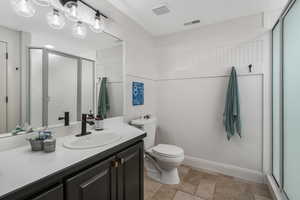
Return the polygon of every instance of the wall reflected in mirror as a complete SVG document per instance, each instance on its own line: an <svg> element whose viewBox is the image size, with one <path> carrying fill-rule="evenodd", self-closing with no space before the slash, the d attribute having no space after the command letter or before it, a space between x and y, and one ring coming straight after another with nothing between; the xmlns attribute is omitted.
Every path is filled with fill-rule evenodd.
<svg viewBox="0 0 300 200"><path fill-rule="evenodd" d="M37 16L29 19L17 16L9 5L9 1L0 1L0 136L9 136L18 126L22 128L27 124L35 128L50 126L63 125L64 121L58 119L66 112L70 112L70 123L80 121L82 113L90 113L98 114L101 103L101 87L103 80L107 80L105 85L107 96L106 100L107 108L105 118L114 117L123 115L123 81L124 77L123 70L123 44L121 40L107 33L95 33L89 32L85 39L78 39L73 37L69 32L73 23L67 23L63 30L55 30L50 28L44 21L44 15L48 12L41 7L37 12Z"/></svg>

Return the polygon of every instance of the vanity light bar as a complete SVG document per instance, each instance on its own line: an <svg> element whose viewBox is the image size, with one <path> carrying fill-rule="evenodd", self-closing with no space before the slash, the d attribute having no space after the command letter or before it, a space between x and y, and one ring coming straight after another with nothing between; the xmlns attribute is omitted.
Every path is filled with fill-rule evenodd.
<svg viewBox="0 0 300 200"><path fill-rule="evenodd" d="M100 33L104 31L105 27L105 19L108 19L108 17L93 6L82 0L59 0L64 9L57 8L52 4L51 0L10 0L13 8L16 13L21 16L26 17L32 17L35 15L36 11L32 3L32 1L38 5L43 6L54 6L53 11L47 14L47 21L50 27L54 29L62 29L65 24L65 17L72 21L76 24L73 25L72 32L73 36L81 39L85 38L87 33L86 29L85 24L89 24L90 30L96 33ZM84 6L90 9L95 13L95 18L91 21L87 21L83 22L79 17L78 12L78 4L80 2Z"/></svg>
<svg viewBox="0 0 300 200"><path fill-rule="evenodd" d="M74 2L75 3L80 2L87 7L88 7L98 14L106 19L108 19L108 18L105 14L101 13L98 9L94 8L93 6L82 0L59 0L60 2L63 6L68 3L70 2Z"/></svg>

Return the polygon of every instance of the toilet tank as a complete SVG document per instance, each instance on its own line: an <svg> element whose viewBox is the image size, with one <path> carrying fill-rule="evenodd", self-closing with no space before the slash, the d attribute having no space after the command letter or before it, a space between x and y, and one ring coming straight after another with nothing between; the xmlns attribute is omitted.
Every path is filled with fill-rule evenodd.
<svg viewBox="0 0 300 200"><path fill-rule="evenodd" d="M148 149L154 146L155 144L156 129L157 121L155 117L150 117L149 119L139 118L141 119L132 120L130 124L146 132L147 134L147 135L144 139L144 143L145 149Z"/></svg>

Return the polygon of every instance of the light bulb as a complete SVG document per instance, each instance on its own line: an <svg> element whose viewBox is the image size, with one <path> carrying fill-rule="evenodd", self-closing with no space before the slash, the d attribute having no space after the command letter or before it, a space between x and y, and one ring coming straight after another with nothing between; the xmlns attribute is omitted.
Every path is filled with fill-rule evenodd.
<svg viewBox="0 0 300 200"><path fill-rule="evenodd" d="M72 21L78 21L78 13L77 6L78 6L76 2L72 1L68 2L64 5L65 14L68 19Z"/></svg>
<svg viewBox="0 0 300 200"><path fill-rule="evenodd" d="M48 44L44 46L45 48L50 49L54 49L54 46L49 44Z"/></svg>
<svg viewBox="0 0 300 200"><path fill-rule="evenodd" d="M73 36L80 39L84 39L85 38L87 34L87 30L85 25L80 21L78 21L78 22L74 24L72 28L72 32Z"/></svg>
<svg viewBox="0 0 300 200"><path fill-rule="evenodd" d="M100 33L104 31L104 22L102 19L101 21L100 14L96 14L96 15L92 23L92 24L89 25L90 29L94 32L96 33Z"/></svg>
<svg viewBox="0 0 300 200"><path fill-rule="evenodd" d="M44 7L50 6L51 2L51 0L33 0L33 2L40 6L46 6Z"/></svg>
<svg viewBox="0 0 300 200"><path fill-rule="evenodd" d="M31 0L11 0L11 3L15 12L19 15L25 17L30 17L34 16L34 15L36 11L32 4Z"/></svg>
<svg viewBox="0 0 300 200"><path fill-rule="evenodd" d="M54 29L62 29L64 27L65 23L65 19L63 15L61 15L61 14L57 9L53 9L53 11L47 14L47 21L50 27L52 27Z"/></svg>

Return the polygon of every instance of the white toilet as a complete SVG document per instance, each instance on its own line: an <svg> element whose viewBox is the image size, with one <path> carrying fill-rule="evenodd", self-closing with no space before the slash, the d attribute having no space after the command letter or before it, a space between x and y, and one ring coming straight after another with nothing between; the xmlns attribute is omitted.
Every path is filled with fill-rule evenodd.
<svg viewBox="0 0 300 200"><path fill-rule="evenodd" d="M164 144L159 144L155 146L156 121L156 118L152 117L148 119L143 118L134 120L132 120L130 124L143 130L147 133L147 137L144 139L145 153L145 165L148 176L153 179L164 184L178 184L180 181L177 168L184 160L184 153L183 149L174 145Z"/></svg>

